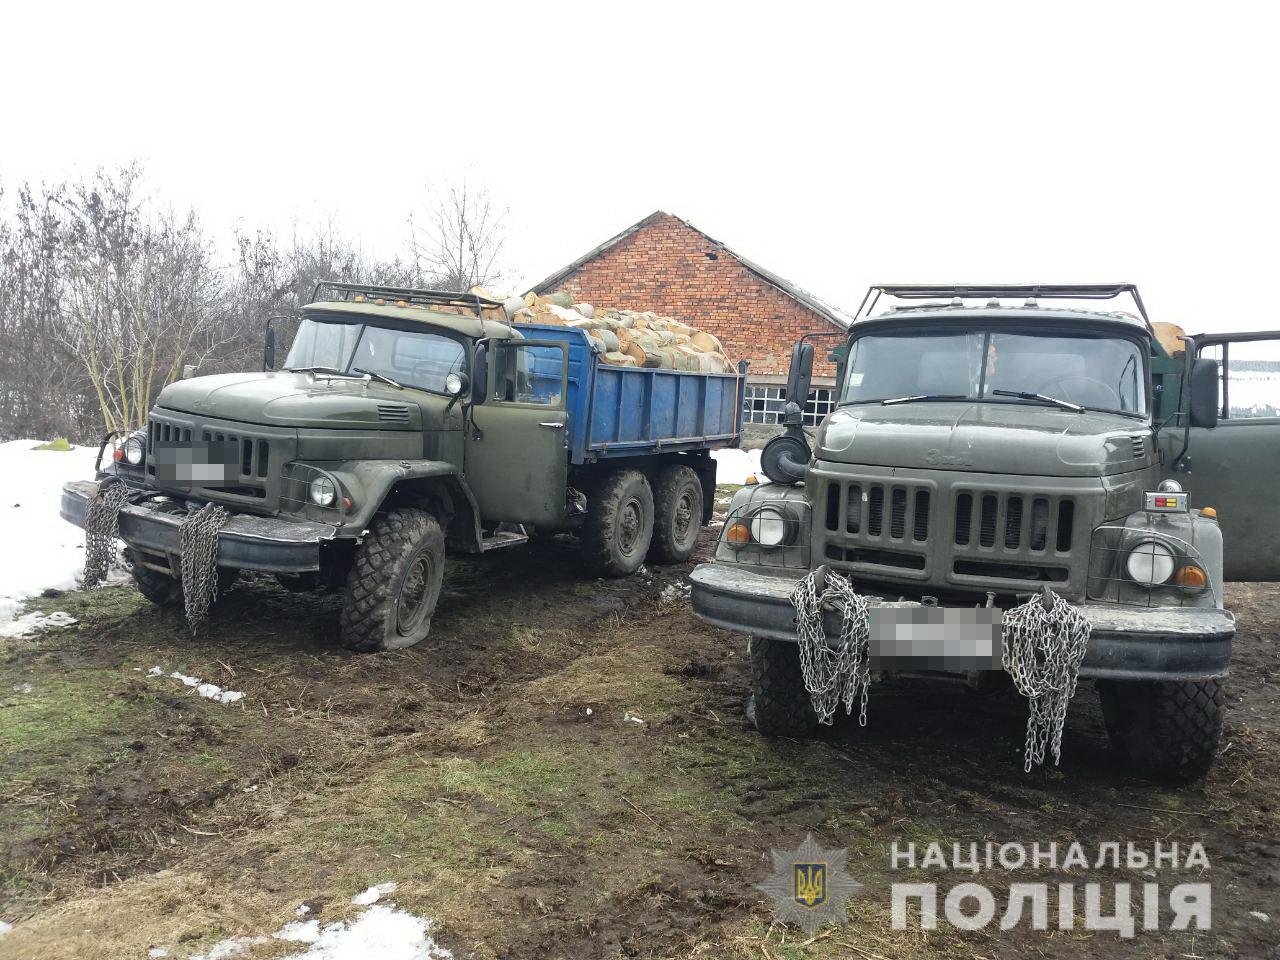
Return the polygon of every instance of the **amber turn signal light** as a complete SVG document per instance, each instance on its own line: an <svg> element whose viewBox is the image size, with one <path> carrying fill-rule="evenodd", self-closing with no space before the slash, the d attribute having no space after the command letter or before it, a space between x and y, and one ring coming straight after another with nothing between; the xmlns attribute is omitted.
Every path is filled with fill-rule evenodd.
<svg viewBox="0 0 1280 960"><path fill-rule="evenodd" d="M1200 512L1203 517L1213 519L1217 519L1217 512L1215 508L1211 507L1204 507Z"/></svg>
<svg viewBox="0 0 1280 960"><path fill-rule="evenodd" d="M750 542L750 531L747 525L743 523L737 522L730 526L725 534L726 541L735 545L744 545Z"/></svg>
<svg viewBox="0 0 1280 960"><path fill-rule="evenodd" d="M1203 568L1192 564L1181 566L1175 573L1172 581L1179 586L1191 589L1203 589L1207 584L1207 575Z"/></svg>

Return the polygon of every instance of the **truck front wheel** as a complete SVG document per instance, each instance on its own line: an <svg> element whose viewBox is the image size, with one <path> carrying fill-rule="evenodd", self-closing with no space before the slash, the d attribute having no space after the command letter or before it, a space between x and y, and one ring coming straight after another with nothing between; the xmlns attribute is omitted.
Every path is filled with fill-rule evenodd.
<svg viewBox="0 0 1280 960"><path fill-rule="evenodd" d="M753 678L753 692L749 714L759 732L767 736L801 737L810 733L818 726L818 719L804 683L797 643L754 637L751 641L751 658Z"/></svg>
<svg viewBox="0 0 1280 960"><path fill-rule="evenodd" d="M126 558L130 564L130 572L135 585L141 594L155 605L166 608L184 607L184 594L181 578L141 565L131 548L126 548ZM218 597L224 595L238 579L239 571L234 569L218 567Z"/></svg>
<svg viewBox="0 0 1280 960"><path fill-rule="evenodd" d="M619 470L605 475L595 486L589 501L587 515L581 534L584 557L592 570L607 577L625 577L639 569L650 547L654 525L654 500L648 480L637 470Z"/></svg>
<svg viewBox="0 0 1280 960"><path fill-rule="evenodd" d="M655 513L654 530L650 554L655 561L667 563L683 563L691 557L696 547L701 528L703 509L702 487L697 472L686 466L668 465L657 474L653 489Z"/></svg>
<svg viewBox="0 0 1280 960"><path fill-rule="evenodd" d="M412 645L427 637L441 588L445 555L444 535L438 519L425 510L412 508L394 509L376 518L357 551L347 582L345 598L340 617L339 643L346 648L359 652L389 651Z"/></svg>
<svg viewBox="0 0 1280 960"><path fill-rule="evenodd" d="M1219 680L1177 682L1133 681L1099 681L1098 686L1105 723L1113 746L1144 776L1152 779L1181 783L1199 779L1207 773L1217 754L1222 734L1224 703L1222 684Z"/></svg>

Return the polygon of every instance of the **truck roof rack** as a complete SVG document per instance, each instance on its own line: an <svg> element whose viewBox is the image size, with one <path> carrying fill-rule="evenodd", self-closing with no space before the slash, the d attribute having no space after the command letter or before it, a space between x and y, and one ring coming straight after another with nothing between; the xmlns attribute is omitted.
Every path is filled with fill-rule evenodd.
<svg viewBox="0 0 1280 960"><path fill-rule="evenodd" d="M356 301L357 297L373 300L401 301L420 306L444 305L465 306L475 310L477 316L482 317L484 309L502 309L502 303L476 294L434 290L396 287L322 280L317 283L313 291L312 301Z"/></svg>
<svg viewBox="0 0 1280 960"><path fill-rule="evenodd" d="M975 285L942 284L936 285L886 284L870 286L856 315L855 320L869 316L881 296L886 295L903 299L925 299L941 297L956 298L1008 298L1108 300L1127 295L1131 298L1139 316L1146 326L1151 330L1151 323L1136 285L1131 283L1112 283L1108 284L1031 284Z"/></svg>

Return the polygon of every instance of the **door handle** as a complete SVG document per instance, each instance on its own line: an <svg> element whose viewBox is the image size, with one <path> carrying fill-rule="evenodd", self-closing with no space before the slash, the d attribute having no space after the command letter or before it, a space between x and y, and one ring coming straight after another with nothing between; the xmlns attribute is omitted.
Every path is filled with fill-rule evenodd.
<svg viewBox="0 0 1280 960"><path fill-rule="evenodd" d="M538 426L554 429L560 429L565 427L565 423L562 421L548 421L544 422L540 422Z"/></svg>

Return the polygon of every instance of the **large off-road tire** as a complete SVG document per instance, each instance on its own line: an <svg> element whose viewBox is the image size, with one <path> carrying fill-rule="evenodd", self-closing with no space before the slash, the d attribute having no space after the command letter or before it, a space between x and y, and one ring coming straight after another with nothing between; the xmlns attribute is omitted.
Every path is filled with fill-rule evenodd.
<svg viewBox="0 0 1280 960"><path fill-rule="evenodd" d="M754 637L751 641L751 658L753 678L753 692L750 711L757 730L767 736L801 737L810 734L818 725L818 719L804 684L797 643Z"/></svg>
<svg viewBox="0 0 1280 960"><path fill-rule="evenodd" d="M184 594L181 579L177 577L148 568L137 562L131 551L127 551L126 556L130 564L130 571L136 587L143 596L160 607L175 608L184 606ZM239 576L239 570L227 568L218 568L218 594L220 598L235 583Z"/></svg>
<svg viewBox="0 0 1280 960"><path fill-rule="evenodd" d="M622 577L632 574L641 566L650 547L654 523L654 503L651 489L645 476L637 470L619 470L604 475L595 485L589 497L588 512L582 528L581 537L584 559L590 571L606 577Z"/></svg>
<svg viewBox="0 0 1280 960"><path fill-rule="evenodd" d="M696 472L688 466L667 465L658 472L653 485L654 515L654 528L649 555L654 561L664 563L683 563L693 555L701 529L703 510L703 495L701 482Z"/></svg>
<svg viewBox="0 0 1280 960"><path fill-rule="evenodd" d="M1098 686L1104 718L1111 742L1141 775L1151 779L1181 783L1201 778L1208 772L1218 752L1223 726L1224 699L1222 682L1218 680L1177 682L1129 681L1099 681Z"/></svg>
<svg viewBox="0 0 1280 960"><path fill-rule="evenodd" d="M184 607L184 595L181 580L170 575L153 570L135 562L132 566L131 573L135 584L140 593L154 604L166 608Z"/></svg>
<svg viewBox="0 0 1280 960"><path fill-rule="evenodd" d="M377 516L358 549L348 576L344 603L340 615L339 643L356 652L374 652L398 649L415 644L428 636L432 616L440 594L445 558L445 541L440 522L428 511L404 507Z"/></svg>

